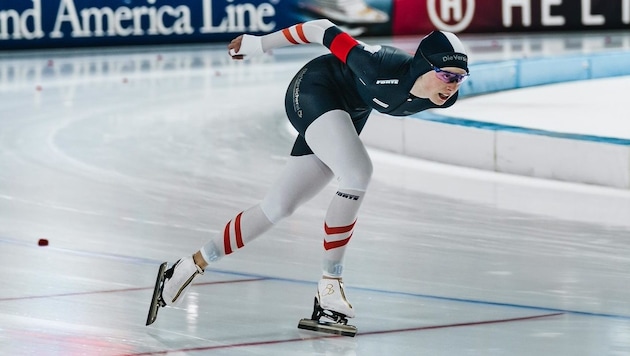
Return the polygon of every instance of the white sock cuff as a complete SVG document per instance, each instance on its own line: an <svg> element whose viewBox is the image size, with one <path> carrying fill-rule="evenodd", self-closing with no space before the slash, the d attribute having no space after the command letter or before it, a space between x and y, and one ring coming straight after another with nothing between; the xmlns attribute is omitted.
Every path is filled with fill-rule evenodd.
<svg viewBox="0 0 630 356"><path fill-rule="evenodd" d="M216 246L212 241L209 241L199 250L204 260L208 263L214 262L218 260L222 257L222 255L219 251Z"/></svg>
<svg viewBox="0 0 630 356"><path fill-rule="evenodd" d="M324 277L333 278L340 278L342 277L343 269L343 265L342 261L338 261L328 260L325 259L323 262L323 269L322 273Z"/></svg>

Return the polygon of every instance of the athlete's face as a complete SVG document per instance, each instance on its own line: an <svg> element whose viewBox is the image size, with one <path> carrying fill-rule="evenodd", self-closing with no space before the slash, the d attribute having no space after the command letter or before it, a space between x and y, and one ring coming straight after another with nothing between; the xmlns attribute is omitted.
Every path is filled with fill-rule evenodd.
<svg viewBox="0 0 630 356"><path fill-rule="evenodd" d="M454 95L458 90L461 83L454 79L450 82L446 81L442 74L432 70L419 77L416 81L411 91L411 93L419 97L427 98L437 105L444 105L448 99ZM463 69L455 67L445 67L440 70L450 73L465 75L466 71Z"/></svg>

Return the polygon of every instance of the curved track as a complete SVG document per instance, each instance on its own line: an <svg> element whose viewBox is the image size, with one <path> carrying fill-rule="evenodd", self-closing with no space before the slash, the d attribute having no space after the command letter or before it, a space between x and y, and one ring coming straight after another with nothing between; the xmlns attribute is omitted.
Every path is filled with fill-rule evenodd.
<svg viewBox="0 0 630 356"><path fill-rule="evenodd" d="M254 62L230 63L222 48L150 48L141 51L58 54L52 52L0 59L0 96L0 254L5 284L0 292L0 350L7 354L94 354L105 355L176 354L259 355L405 355L418 354L585 355L622 354L630 351L630 293L626 287L630 274L630 220L616 215L617 207L630 204L628 192L499 175L424 162L372 150L375 172L346 261L348 294L358 311L359 333L355 339L331 337L297 330L297 320L308 315L320 270L321 220L335 186L331 186L256 242L212 267L193 289L183 309L163 309L153 327L143 326L157 265L195 250L237 212L258 201L283 165L294 139L281 107L285 88L295 70L310 57L322 52L314 48L287 50ZM42 237L51 242L46 248L36 246Z"/></svg>

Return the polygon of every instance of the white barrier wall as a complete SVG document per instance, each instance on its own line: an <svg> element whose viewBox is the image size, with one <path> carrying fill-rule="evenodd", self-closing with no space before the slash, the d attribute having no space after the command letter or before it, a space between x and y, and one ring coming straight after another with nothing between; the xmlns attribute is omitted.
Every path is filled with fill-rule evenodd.
<svg viewBox="0 0 630 356"><path fill-rule="evenodd" d="M531 130L521 130L515 131L473 127L420 119L412 117L398 118L377 113L373 113L361 135L364 142L370 146L401 154L449 164L520 175L630 189L630 146L602 141L594 141L548 136L535 133Z"/></svg>
<svg viewBox="0 0 630 356"><path fill-rule="evenodd" d="M630 147L626 145L620 145L603 142L598 142L575 139L569 139L522 133L500 131L496 132L496 171L552 179L630 189Z"/></svg>

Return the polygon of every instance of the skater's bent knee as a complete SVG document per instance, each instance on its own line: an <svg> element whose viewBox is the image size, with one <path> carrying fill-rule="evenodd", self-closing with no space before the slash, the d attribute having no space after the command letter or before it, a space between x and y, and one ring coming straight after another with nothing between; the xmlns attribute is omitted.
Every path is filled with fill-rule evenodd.
<svg viewBox="0 0 630 356"><path fill-rule="evenodd" d="M266 199L261 202L260 207L263 212L268 219L271 223L275 224L281 220L293 214L297 207L297 206L289 204L284 204L278 200L270 200Z"/></svg>
<svg viewBox="0 0 630 356"><path fill-rule="evenodd" d="M361 190L365 191L370 183L373 172L373 167L372 162L368 160L349 169L339 175L340 187L348 189Z"/></svg>

